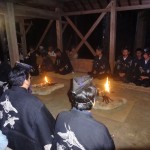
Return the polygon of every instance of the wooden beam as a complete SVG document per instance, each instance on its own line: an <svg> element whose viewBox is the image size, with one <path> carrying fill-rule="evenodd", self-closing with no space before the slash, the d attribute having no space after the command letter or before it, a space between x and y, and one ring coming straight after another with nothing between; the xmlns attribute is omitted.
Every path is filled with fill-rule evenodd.
<svg viewBox="0 0 150 150"><path fill-rule="evenodd" d="M56 20L56 28L57 42L57 47L61 50L63 51L63 47L62 38L62 28L61 17L60 15L59 19ZM55 11L59 14L61 13L61 10L58 8L57 7Z"/></svg>
<svg viewBox="0 0 150 150"><path fill-rule="evenodd" d="M78 51L84 43L94 30L103 18L105 16L106 12L103 12L97 19L89 30L84 37L77 47L76 50L77 53ZM111 5L111 2L110 2L107 7L108 9Z"/></svg>
<svg viewBox="0 0 150 150"><path fill-rule="evenodd" d="M68 19L70 18L66 16L67 17L65 17L67 21L73 29L81 39L82 40L84 38L82 34L81 33L74 24L71 20L72 19ZM89 49L94 56L95 54L95 52L91 45L86 41L85 40L85 44ZM75 54L78 52L73 53Z"/></svg>
<svg viewBox="0 0 150 150"><path fill-rule="evenodd" d="M57 19L58 17L57 13L55 13L55 12L42 9L35 8L26 6L18 5L14 5L14 14L15 16L26 17L38 18L49 19ZM7 8L5 3L0 2L0 14L3 14L3 16L6 12L7 14Z"/></svg>
<svg viewBox="0 0 150 150"><path fill-rule="evenodd" d="M150 4L144 4L142 5L128 6L116 7L116 11L121 11L134 10L146 9L150 9Z"/></svg>
<svg viewBox="0 0 150 150"><path fill-rule="evenodd" d="M116 0L112 0L111 7L111 11L110 26L110 41L109 56L109 61L112 73L113 73L114 69L115 59L115 51L116 37Z"/></svg>
<svg viewBox="0 0 150 150"><path fill-rule="evenodd" d="M53 22L53 20L50 20L46 28L45 29L45 30L40 39L36 47L36 51L37 50L39 46L40 46L44 39L47 33Z"/></svg>
<svg viewBox="0 0 150 150"><path fill-rule="evenodd" d="M62 13L61 16L67 16L82 15L94 14L98 13L96 14L104 12L110 12L111 11L110 8L107 8L103 9L98 9L92 10L82 11L78 11L70 12ZM146 9L150 9L150 4L146 4L144 5L145 4L141 5L129 6L124 6L116 7L116 11L122 11L133 10Z"/></svg>
<svg viewBox="0 0 150 150"><path fill-rule="evenodd" d="M31 21L29 25L25 31L26 35L28 33L33 24L32 21Z"/></svg>
<svg viewBox="0 0 150 150"><path fill-rule="evenodd" d="M16 30L15 21L14 10L13 3L8 2L7 5L7 12L5 16L3 17L5 17L5 21L6 31L8 43L9 53L10 58L11 66L14 66L15 62L18 61L19 61L19 54L17 42Z"/></svg>
<svg viewBox="0 0 150 150"><path fill-rule="evenodd" d="M98 9L92 10L82 11L78 11L70 12L62 13L62 16L68 16L81 15L93 14L98 13L96 14L104 12L110 12L110 8L105 8L107 9Z"/></svg>
<svg viewBox="0 0 150 150"><path fill-rule="evenodd" d="M27 51L26 40L26 34L25 30L24 19L22 19L24 18L20 19L19 25L20 27L21 39L21 43L23 55L25 57L27 55Z"/></svg>
<svg viewBox="0 0 150 150"><path fill-rule="evenodd" d="M62 32L62 34L63 34L68 25L67 21L63 27Z"/></svg>

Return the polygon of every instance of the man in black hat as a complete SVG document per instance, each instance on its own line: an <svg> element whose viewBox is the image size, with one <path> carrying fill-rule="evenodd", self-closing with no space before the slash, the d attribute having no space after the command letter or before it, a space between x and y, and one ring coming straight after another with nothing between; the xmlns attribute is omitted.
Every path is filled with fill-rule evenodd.
<svg viewBox="0 0 150 150"><path fill-rule="evenodd" d="M71 92L71 98L72 108L70 111L66 111L59 114L57 117L55 129L54 140L52 148L52 150L60 149L85 150L115 150L114 142L113 141L111 137L107 128L102 123L98 122L92 117L91 110L95 102L96 97L97 95L97 91L96 87L92 85L92 78L88 76L84 76L82 77L78 77L73 79L73 88Z"/></svg>
<svg viewBox="0 0 150 150"><path fill-rule="evenodd" d="M116 80L120 80L124 82L129 82L128 79L131 73L132 59L130 55L130 51L126 48L125 47L122 51L122 55L117 59L114 71L114 79Z"/></svg>
<svg viewBox="0 0 150 150"><path fill-rule="evenodd" d="M57 48L55 51L56 56L55 65L55 69L56 73L58 73L62 75L65 75L71 73L73 70L73 68L69 59L65 52L62 53L60 49Z"/></svg>
<svg viewBox="0 0 150 150"><path fill-rule="evenodd" d="M102 48L98 48L100 47L96 48L96 55L94 59L93 64L92 71L88 73L90 75L95 78L97 78L101 79L105 78L110 75L110 66L108 60L104 57Z"/></svg>
<svg viewBox="0 0 150 150"><path fill-rule="evenodd" d="M134 83L138 86L150 87L150 51L149 49L145 49L144 52L143 57L145 58L139 63L138 68L139 72L139 76L138 76L137 80L134 81Z"/></svg>
<svg viewBox="0 0 150 150"><path fill-rule="evenodd" d="M9 81L12 87L4 93L3 94L0 100L0 130L7 136L9 144L8 145L11 149L16 150L49 150L52 144L54 127L55 120L51 114L44 105L39 99L28 92L28 90L30 86L30 77L31 79L30 72L32 68L32 67L26 64L21 63L17 62L14 67L10 73L9 77Z"/></svg>

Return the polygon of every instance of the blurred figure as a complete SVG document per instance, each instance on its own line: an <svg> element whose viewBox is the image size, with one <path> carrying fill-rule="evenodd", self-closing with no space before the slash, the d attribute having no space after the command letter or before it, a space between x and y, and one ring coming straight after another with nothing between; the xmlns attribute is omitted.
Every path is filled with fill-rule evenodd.
<svg viewBox="0 0 150 150"><path fill-rule="evenodd" d="M0 59L0 97L4 91L8 89L8 76L11 70L11 67L7 61L2 61L4 60Z"/></svg>
<svg viewBox="0 0 150 150"><path fill-rule="evenodd" d="M56 55L54 51L53 47L49 46L51 47L48 47L48 55L52 57L56 57Z"/></svg>
<svg viewBox="0 0 150 150"><path fill-rule="evenodd" d="M71 150L115 150L115 146L110 134L106 126L100 122L96 121L93 117L91 111L95 103L96 98L97 94L97 90L95 86L93 86L92 82L92 78L88 76L84 76L82 77L77 77L73 79L73 89L71 89L71 95L70 100L72 105L72 109L69 111L65 111L60 113L57 117L55 128L54 141L52 146L52 150L64 150L62 149Z"/></svg>
<svg viewBox="0 0 150 150"><path fill-rule="evenodd" d="M88 73L90 75L95 78L102 79L110 75L110 66L108 60L104 57L102 48L97 48L96 51L96 55L94 59L93 64L92 71Z"/></svg>
<svg viewBox="0 0 150 150"><path fill-rule="evenodd" d="M116 80L120 80L124 82L129 82L128 79L131 73L132 59L130 55L130 53L128 49L126 48L125 47L122 51L122 54L117 60L114 71L114 79Z"/></svg>
<svg viewBox="0 0 150 150"><path fill-rule="evenodd" d="M6 150L8 143L8 141L5 135L3 135L1 129L0 131L0 150Z"/></svg>
<svg viewBox="0 0 150 150"><path fill-rule="evenodd" d="M138 79L133 82L138 86L150 87L150 51L149 49L145 49L144 52L143 57L145 58L141 60L138 66L139 71L139 75Z"/></svg>
<svg viewBox="0 0 150 150"><path fill-rule="evenodd" d="M56 55L55 68L56 73L62 74L63 75L71 73L73 70L73 68L69 59L65 52L63 54L60 49L57 48L55 51Z"/></svg>
<svg viewBox="0 0 150 150"><path fill-rule="evenodd" d="M34 48L34 47L31 46L29 49L29 52L26 57L25 62L26 63L30 65L34 68L34 70L31 74L32 76L36 76L40 74L39 73L37 62L37 52Z"/></svg>
<svg viewBox="0 0 150 150"><path fill-rule="evenodd" d="M137 80L138 77L139 79L139 73L140 75L139 69L139 65L140 65L142 60L144 59L143 56L143 50L141 48L137 48L135 53L135 57L132 62L131 71L131 73L128 78L128 81L133 82L136 80Z"/></svg>
<svg viewBox="0 0 150 150"><path fill-rule="evenodd" d="M53 71L54 70L53 65L53 63L49 55L47 54L43 54L42 57L43 61L42 62L41 69L42 73L44 71L48 72L46 71Z"/></svg>

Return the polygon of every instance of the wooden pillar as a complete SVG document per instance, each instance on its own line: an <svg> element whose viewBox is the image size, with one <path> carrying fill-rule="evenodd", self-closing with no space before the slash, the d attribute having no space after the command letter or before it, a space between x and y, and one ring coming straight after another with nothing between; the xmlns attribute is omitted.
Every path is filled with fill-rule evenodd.
<svg viewBox="0 0 150 150"><path fill-rule="evenodd" d="M10 58L11 64L11 66L14 66L15 62L19 60L19 55L17 41L16 30L15 21L14 10L13 3L9 2L7 4L7 11L5 17L5 22L6 30L8 45Z"/></svg>
<svg viewBox="0 0 150 150"><path fill-rule="evenodd" d="M62 38L62 27L61 16L59 15L60 13L60 9L58 8L56 8L56 12L58 13L59 17L60 18L56 20L56 27L57 41L57 47L63 51L63 47Z"/></svg>
<svg viewBox="0 0 150 150"><path fill-rule="evenodd" d="M4 16L2 15L0 15L0 38L1 50L0 51L2 55L0 56L4 55L3 59L4 57L4 60L7 60L6 52L7 54L6 50L7 51L6 45L7 47L6 43L6 39L5 30L4 20Z"/></svg>
<svg viewBox="0 0 150 150"><path fill-rule="evenodd" d="M146 17L146 13L143 9L142 11L138 12L137 20L136 31L135 40L135 44L134 48L136 49L137 48L144 48L146 35L147 24Z"/></svg>
<svg viewBox="0 0 150 150"><path fill-rule="evenodd" d="M115 62L115 51L116 37L116 0L112 0L111 3L112 1L111 5L111 9L110 20L110 40L109 55L109 60L111 71L113 74Z"/></svg>
<svg viewBox="0 0 150 150"><path fill-rule="evenodd" d="M27 51L26 40L26 33L24 23L24 19L19 19L19 23L21 36L21 44L22 48L23 56L26 56L27 55Z"/></svg>

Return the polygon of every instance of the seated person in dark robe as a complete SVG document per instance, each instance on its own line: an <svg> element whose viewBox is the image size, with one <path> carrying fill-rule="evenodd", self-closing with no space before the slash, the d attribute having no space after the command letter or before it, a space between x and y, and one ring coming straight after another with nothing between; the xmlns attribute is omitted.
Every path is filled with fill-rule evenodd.
<svg viewBox="0 0 150 150"><path fill-rule="evenodd" d="M114 79L116 80L120 80L124 82L129 82L128 79L131 73L132 59L130 55L129 55L130 53L128 49L126 48L125 47L122 51L122 54L117 60L114 71Z"/></svg>
<svg viewBox="0 0 150 150"><path fill-rule="evenodd" d="M33 73L32 71L31 74L32 76L36 76L39 75L39 71L37 63L37 51L34 49L35 48L31 46L29 49L29 53L27 55L25 59L25 63L31 65L34 69Z"/></svg>
<svg viewBox="0 0 150 150"><path fill-rule="evenodd" d="M8 76L11 70L11 67L8 62L4 61L1 59L0 60L0 97L4 91L8 89Z"/></svg>
<svg viewBox="0 0 150 150"><path fill-rule="evenodd" d="M142 59L138 66L139 71L139 75L138 79L133 82L138 86L150 87L150 50L146 49L145 50L143 55L144 59Z"/></svg>
<svg viewBox="0 0 150 150"><path fill-rule="evenodd" d="M100 122L96 121L92 116L91 110L95 102L97 94L97 90L95 86L92 83L92 78L89 76L85 76L81 77L77 77L73 79L73 89L71 89L70 98L71 103L73 108L69 111L65 111L60 113L57 117L55 128L54 140L52 148L52 150L60 149L77 150L115 150L115 148L114 143L108 130L106 126Z"/></svg>
<svg viewBox="0 0 150 150"><path fill-rule="evenodd" d="M104 78L110 75L110 66L108 61L103 55L103 50L101 48L97 48L96 51L96 55L94 59L92 70L92 71L88 73L90 75L95 78L103 79Z"/></svg>
<svg viewBox="0 0 150 150"><path fill-rule="evenodd" d="M56 73L62 74L63 75L71 73L73 70L73 68L69 59L65 52L62 53L60 49L57 48L55 51L56 55L55 65L55 69Z"/></svg>
<svg viewBox="0 0 150 150"><path fill-rule="evenodd" d="M0 99L0 112L4 112L0 119L0 130L7 136L8 142L8 147L14 150L50 150L52 144L54 129L55 120L51 114L40 100L29 92L29 88L31 83L31 77L30 72L32 68L29 65L17 62L14 67L10 73L9 77L9 81L11 85L11 88L6 91L5 92Z"/></svg>
<svg viewBox="0 0 150 150"><path fill-rule="evenodd" d="M135 82L133 81L137 80L138 76L139 78L139 72L140 74L139 69L139 65L143 59L143 50L141 48L137 48L136 51L135 57L132 62L131 69L131 73L128 79L129 79L130 82Z"/></svg>
<svg viewBox="0 0 150 150"><path fill-rule="evenodd" d="M53 67L53 63L49 55L47 54L49 53L45 53L43 54L42 55L42 61L41 70L42 72L47 71L45 72L49 71L53 71L54 70Z"/></svg>

